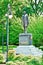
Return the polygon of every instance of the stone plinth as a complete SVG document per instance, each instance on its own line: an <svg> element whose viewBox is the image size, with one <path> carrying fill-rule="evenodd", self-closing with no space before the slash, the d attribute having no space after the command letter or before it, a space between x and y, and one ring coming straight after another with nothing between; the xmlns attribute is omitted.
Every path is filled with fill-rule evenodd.
<svg viewBox="0 0 43 65"><path fill-rule="evenodd" d="M19 47L15 48L16 52L16 54L20 54L29 55L37 56L41 57L43 55L43 51L42 51L36 47L32 45L28 45L30 46L17 46Z"/></svg>
<svg viewBox="0 0 43 65"><path fill-rule="evenodd" d="M21 33L19 36L19 45L27 45L25 46L30 45L32 44L32 34L30 33Z"/></svg>

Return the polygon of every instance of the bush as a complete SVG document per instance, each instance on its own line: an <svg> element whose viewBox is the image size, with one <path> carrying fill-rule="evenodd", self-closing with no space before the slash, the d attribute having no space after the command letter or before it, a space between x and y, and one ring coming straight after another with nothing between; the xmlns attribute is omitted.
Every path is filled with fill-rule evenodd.
<svg viewBox="0 0 43 65"><path fill-rule="evenodd" d="M34 58L33 59L29 59L31 60L27 62L27 65L40 65L39 61Z"/></svg>
<svg viewBox="0 0 43 65"><path fill-rule="evenodd" d="M29 18L30 18L29 21L31 22L29 23L27 30L28 33L32 33L32 36L33 38L32 39L33 40L33 45L34 45L36 46L39 47L39 46L43 46L43 17L39 16L38 17L35 17L35 16L30 16ZM21 24L22 21L21 21L21 19L18 17L17 19L15 15L15 18L13 18L12 20L11 19L9 24L9 29L10 31L9 31L9 44L19 44L18 42L19 42L19 34L23 32L23 25ZM4 30L4 42L6 42L6 32L5 32L6 30ZM1 35L2 33L1 29L0 29L0 45L2 41L1 40L2 38L1 38L2 36ZM1 27L0 27L1 28Z"/></svg>
<svg viewBox="0 0 43 65"><path fill-rule="evenodd" d="M18 60L14 61L15 62L11 61L7 62L6 65L39 65L43 64L42 60L40 58L34 57L32 58L31 56L31 59L23 60L22 61ZM25 58L24 57L24 59L25 59Z"/></svg>
<svg viewBox="0 0 43 65"><path fill-rule="evenodd" d="M3 54L0 54L0 63L4 63L5 61Z"/></svg>
<svg viewBox="0 0 43 65"><path fill-rule="evenodd" d="M21 56L20 55L16 55L15 57L15 61L19 60L20 61L21 60Z"/></svg>
<svg viewBox="0 0 43 65"><path fill-rule="evenodd" d="M15 19L13 20L12 19L10 26L9 25L10 32L10 36L9 34L10 38L9 36L10 42L8 43L13 44L18 44L19 40L19 33L23 32L22 26L21 23L21 19L20 18L16 18L16 21ZM12 21L14 22L12 24Z"/></svg>
<svg viewBox="0 0 43 65"><path fill-rule="evenodd" d="M8 53L8 60L11 61L11 60L14 61L15 54L16 56L15 50L9 50Z"/></svg>
<svg viewBox="0 0 43 65"><path fill-rule="evenodd" d="M15 62L10 61L5 64L7 65L27 65L27 63L23 61L21 63L20 61L13 63Z"/></svg>
<svg viewBox="0 0 43 65"><path fill-rule="evenodd" d="M38 46L36 47L43 46L43 24L42 20L43 22L43 17L39 16L38 17L32 16L30 16L30 24L28 26L27 31L28 33L32 33L32 38L33 36L32 41L33 39L33 45ZM23 25L21 25L21 21L22 22L20 18L17 18L13 23L13 25L11 22L10 29L10 44L18 44L19 40L19 34L23 32Z"/></svg>
<svg viewBox="0 0 43 65"><path fill-rule="evenodd" d="M26 61L27 62L28 61L33 58L35 57L31 55L27 56L24 56L26 55L20 54L18 55L14 54L14 50L13 52L9 51L8 56L9 61L13 61L16 62L21 61L19 62Z"/></svg>
<svg viewBox="0 0 43 65"><path fill-rule="evenodd" d="M19 60L20 62L25 61L27 61L31 59L31 58L35 58L34 57L30 55L28 56L21 54L17 55L13 58L15 58L15 62Z"/></svg>
<svg viewBox="0 0 43 65"><path fill-rule="evenodd" d="M6 63L6 65L11 65L12 64L12 65L40 65L43 64L43 60L42 59L43 59L43 57L38 57L37 56L35 57L35 56L32 56L33 55L26 56L21 54L20 55L12 55L12 54L10 54L10 57L9 57L10 59L9 59L9 62ZM11 56L12 56L12 57ZM10 57L11 57L11 58Z"/></svg>
<svg viewBox="0 0 43 65"><path fill-rule="evenodd" d="M42 65L43 61L42 63L42 57L36 57L38 56L34 57L33 55L33 59L31 56L31 59L28 61L27 62L28 65Z"/></svg>
<svg viewBox="0 0 43 65"><path fill-rule="evenodd" d="M18 65L26 65L28 64L24 61L20 62L20 61L15 63Z"/></svg>
<svg viewBox="0 0 43 65"><path fill-rule="evenodd" d="M38 47L42 50L43 50L43 46Z"/></svg>
<svg viewBox="0 0 43 65"><path fill-rule="evenodd" d="M17 64L11 61L10 61L5 64L7 65L15 65Z"/></svg>
<svg viewBox="0 0 43 65"><path fill-rule="evenodd" d="M30 23L27 30L28 32L32 33L32 38L33 36L32 41L33 39L33 45L38 46L36 47L43 46L43 24L42 20L43 22L43 17L39 16L37 17L33 16L31 17L30 18Z"/></svg>

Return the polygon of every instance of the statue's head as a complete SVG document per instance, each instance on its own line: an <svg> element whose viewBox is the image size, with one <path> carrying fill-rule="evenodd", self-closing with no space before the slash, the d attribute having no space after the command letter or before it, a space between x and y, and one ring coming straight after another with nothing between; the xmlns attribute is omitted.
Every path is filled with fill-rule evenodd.
<svg viewBox="0 0 43 65"><path fill-rule="evenodd" d="M24 11L23 13L25 16L26 12L26 11Z"/></svg>

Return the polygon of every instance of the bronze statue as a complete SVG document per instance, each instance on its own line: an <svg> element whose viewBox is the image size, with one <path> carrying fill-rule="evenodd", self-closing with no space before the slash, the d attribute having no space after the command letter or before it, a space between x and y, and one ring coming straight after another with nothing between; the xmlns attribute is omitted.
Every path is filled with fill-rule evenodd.
<svg viewBox="0 0 43 65"><path fill-rule="evenodd" d="M28 18L28 14L26 12L25 10L24 13L22 16L23 24L25 34L27 32L26 29L29 23Z"/></svg>

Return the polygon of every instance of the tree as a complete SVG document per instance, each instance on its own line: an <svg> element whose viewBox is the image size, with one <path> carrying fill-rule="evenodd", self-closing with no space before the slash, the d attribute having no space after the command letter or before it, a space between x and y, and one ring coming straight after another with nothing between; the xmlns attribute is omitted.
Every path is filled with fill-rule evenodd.
<svg viewBox="0 0 43 65"><path fill-rule="evenodd" d="M3 21L4 21L4 25L6 21L5 15L7 12L8 11L7 5L8 5L9 2L11 4L11 9L13 14L13 17L11 21L9 20L9 23L10 25L9 25L9 28L10 28L10 43L12 43L13 42L16 43L18 41L18 35L19 35L19 33L23 32L23 30L20 22L21 22L21 17L22 17L23 11L25 10L27 12L27 14L31 15L32 16L33 14L35 14L36 18L38 17L36 15L39 15L40 14L41 15L43 13L43 0L0 0L0 23ZM36 31L40 32L41 34L42 34L40 38L42 37L42 39L41 39L43 43L43 37L42 36L43 35L43 31L42 30L43 30L43 27L42 27L43 26L43 22L42 21L43 21L43 20L40 21L36 19L37 21L34 22L34 20L33 20L34 19L34 16L33 16L33 19L31 20L33 24L31 24L31 26L30 26L30 32L34 34L33 32L35 30L35 35L37 32ZM1 40L1 33L3 32L1 31L3 29L1 28L2 24L0 24L0 40ZM4 41L6 42L6 30L4 30L4 38L5 40ZM34 36L34 39L35 41L34 42L37 43L37 41L38 41L39 44L38 38L37 40L35 39L36 38L40 35L38 35L37 37L36 36ZM42 24L39 23L37 23L37 21L39 22L42 22ZM38 28L37 24L39 25L40 28ZM15 22L17 22L16 24ZM41 19L39 18L39 19ZM33 24L35 24L33 25ZM40 42L41 43L41 41ZM30 18L31 19L31 18ZM20 19L20 20L19 20ZM32 20L33 20L33 21ZM37 23L37 24L36 24ZM19 26L20 25L20 26ZM33 26L33 27L32 26ZM35 26L35 27L34 27ZM41 26L41 27L40 26ZM31 29L32 28L32 29ZM41 30L41 31L40 30ZM41 33L42 32L42 33ZM16 37L16 38L15 37Z"/></svg>
<svg viewBox="0 0 43 65"><path fill-rule="evenodd" d="M39 15L40 13L40 16L43 12L43 0L31 0L31 3L30 3L35 14L35 15Z"/></svg>

